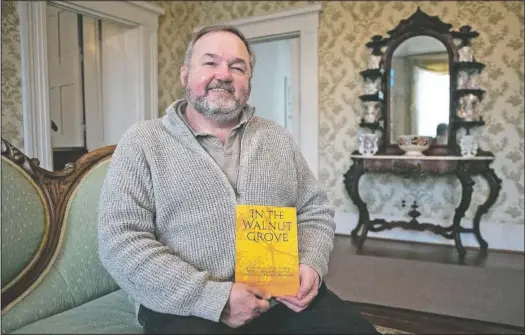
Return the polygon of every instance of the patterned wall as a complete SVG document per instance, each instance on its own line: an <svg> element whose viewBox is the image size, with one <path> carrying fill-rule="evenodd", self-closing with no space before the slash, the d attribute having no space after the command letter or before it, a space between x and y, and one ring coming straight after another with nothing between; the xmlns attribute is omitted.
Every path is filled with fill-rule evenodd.
<svg viewBox="0 0 525 335"><path fill-rule="evenodd" d="M184 92L180 83L179 70L183 62L186 47L191 38L192 32L200 15L199 2L189 1L160 1L155 3L164 8L166 14L159 18L158 44L158 64L159 99L158 103L159 109L159 115L163 115L167 106L182 96Z"/></svg>
<svg viewBox="0 0 525 335"><path fill-rule="evenodd" d="M488 91L484 103L484 117L487 122L481 147L496 153L495 170L503 181L503 189L497 202L487 216L490 220L519 223L524 221L524 124L524 98L523 4L518 2L478 2L474 1L448 2L426 2L331 1L324 3L320 18L319 47L320 178L329 191L332 202L341 211L356 211L344 188L342 179L350 164L350 152L356 149L356 135L360 103L361 78L358 73L365 68L368 51L364 45L374 33L384 35L402 19L409 17L419 7L430 15L437 15L444 21L452 24L454 30L467 23L481 34L473 43L476 57L488 66L480 79L480 86ZM460 184L455 178L429 177L414 181L386 175L364 177L360 187L372 213L386 215L398 215L407 211L401 208L401 200L412 201L418 198L423 216L449 218L453 215L453 208L459 204ZM177 2L165 4L170 12L163 23L173 29L173 37L161 36L161 41L169 39L172 43L159 45L159 53L166 57L176 49L181 50L176 55L178 62L158 71L173 72L171 66L180 64L184 48L194 27L250 16L276 12L280 10L303 6L316 2L274 1L223 1L219 2L204 1L187 5ZM170 85L160 84L160 105L164 106L182 93L178 78L162 76ZM477 178L474 197L467 216L472 218L478 205L485 201L488 191L487 183Z"/></svg>
<svg viewBox="0 0 525 335"><path fill-rule="evenodd" d="M16 10L16 1L2 1L1 22L1 41L2 45L1 60L1 93L2 97L1 104L1 113L2 117L1 124L2 137L8 140L17 147L23 149L23 135L22 100L20 47L19 24L19 19Z"/></svg>
<svg viewBox="0 0 525 335"><path fill-rule="evenodd" d="M339 211L356 212L343 186L342 178L350 165L349 153L356 149L356 136L360 102L361 78L358 73L365 68L368 51L364 45L374 33L384 35L402 19L409 17L419 5L429 15L437 15L456 29L468 23L481 34L473 42L476 58L487 65L480 79L480 86L487 90L483 107L486 124L481 147L496 153L496 160L493 166L503 182L503 189L498 200L486 217L491 221L520 223L524 221L524 75L524 7L522 2L433 1L429 2L331 1L324 3L320 18L319 47L320 179L328 189L330 198ZM248 2L242 1L200 2L164 1L158 3L166 9L166 15L160 19L159 36L159 106L161 115L168 104L183 95L178 73L185 49L194 27L248 16L264 14L315 3L311 1ZM454 178L440 177L428 177L413 181L387 175L362 177L363 197L372 212L384 215L400 215L402 200L410 201L417 199L424 217L450 218L459 202L459 183ZM476 207L486 199L488 188L482 180L476 179L475 194L467 216L472 218ZM4 34L4 6L2 12L2 39L7 34L11 41L16 41L16 19L9 18L13 28ZM8 104L20 106L20 95L5 93L2 86L2 106L6 95ZM14 124L13 129L21 129L12 120L20 119L20 107L9 110L5 116ZM15 65L6 66L14 75L9 78L19 76L19 68ZM10 48L17 49L16 42L11 42ZM12 91L17 91L17 85L12 84ZM10 134L18 134L13 130Z"/></svg>

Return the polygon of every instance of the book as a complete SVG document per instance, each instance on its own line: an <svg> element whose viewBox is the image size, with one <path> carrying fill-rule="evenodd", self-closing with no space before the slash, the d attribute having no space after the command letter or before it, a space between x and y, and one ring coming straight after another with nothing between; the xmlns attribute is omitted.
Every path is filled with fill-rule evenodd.
<svg viewBox="0 0 525 335"><path fill-rule="evenodd" d="M236 205L236 247L235 282L244 283L254 286L275 297L285 295L296 295L299 288L299 266L296 207L282 207L259 205Z"/></svg>

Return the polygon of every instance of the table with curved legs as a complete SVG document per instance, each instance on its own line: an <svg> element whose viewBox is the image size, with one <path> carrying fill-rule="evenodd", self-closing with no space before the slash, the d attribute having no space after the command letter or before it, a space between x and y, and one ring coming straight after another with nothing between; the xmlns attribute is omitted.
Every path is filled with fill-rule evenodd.
<svg viewBox="0 0 525 335"><path fill-rule="evenodd" d="M345 187L351 199L358 209L359 213L358 223L351 233L352 241L357 245L357 250L361 251L369 231L376 232L394 228L402 228L412 230L423 231L427 230L449 239L453 239L460 258L464 258L466 251L462 244L461 233L473 233L479 243L481 252L486 253L488 249L488 244L482 236L480 229L480 221L483 214L487 213L498 197L501 187L501 180L490 166L495 157L491 156L462 157L450 156L427 156L417 157L395 156L373 156L369 157L353 154L351 158L353 162L351 166L344 176ZM420 215L416 202L411 206L412 210L408 213L412 220L407 221L389 221L379 218L371 220L367 205L360 196L359 187L360 177L367 173L392 173L409 178L426 174L433 174L437 175L454 174L460 182L462 190L461 201L455 210L452 222L448 227L427 223L421 223L417 219ZM465 228L461 226L461 221L470 205L472 197L474 182L472 177L478 174L487 181L490 191L486 201L478 207L474 217L472 228Z"/></svg>

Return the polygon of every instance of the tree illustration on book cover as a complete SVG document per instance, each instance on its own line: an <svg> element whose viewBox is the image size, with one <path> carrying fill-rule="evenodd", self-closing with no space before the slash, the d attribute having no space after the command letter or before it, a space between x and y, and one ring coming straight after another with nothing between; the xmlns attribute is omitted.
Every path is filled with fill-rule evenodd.
<svg viewBox="0 0 525 335"><path fill-rule="evenodd" d="M296 209L292 207L282 207L255 205L237 205L236 216L236 250L235 281L252 285L274 296L289 295L296 295L299 288L299 270Z"/></svg>

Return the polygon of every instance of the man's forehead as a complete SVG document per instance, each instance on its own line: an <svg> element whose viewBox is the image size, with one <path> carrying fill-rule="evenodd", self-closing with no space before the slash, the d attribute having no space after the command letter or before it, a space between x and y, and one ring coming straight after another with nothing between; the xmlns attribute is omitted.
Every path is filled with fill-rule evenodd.
<svg viewBox="0 0 525 335"><path fill-rule="evenodd" d="M206 55L216 55L219 57L234 57L243 59L248 62L249 58L248 50L241 39L233 33L225 32L212 32L201 37L194 45L194 54L195 58L200 58Z"/></svg>

